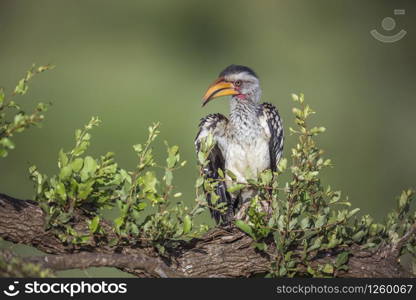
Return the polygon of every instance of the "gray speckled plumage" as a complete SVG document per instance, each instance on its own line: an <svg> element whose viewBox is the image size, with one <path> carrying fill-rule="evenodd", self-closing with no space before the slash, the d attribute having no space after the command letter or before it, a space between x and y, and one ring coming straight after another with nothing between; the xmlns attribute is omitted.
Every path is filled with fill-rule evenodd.
<svg viewBox="0 0 416 300"><path fill-rule="evenodd" d="M228 73L224 70L220 75L230 81L241 80L246 84L242 88L245 97L232 96L230 100L230 112L229 119L220 114L211 114L201 120L199 131L195 141L198 150L200 141L211 132L216 143L216 147L210 153L210 164L205 172L206 176L214 179L218 178L218 168L229 170L236 175L238 182L246 183L248 179L255 178L265 169L272 169L274 172L283 152L283 129L280 117L277 110L271 103L260 103L261 92L258 79L254 72L248 72L244 66L240 68L233 66ZM243 203L255 194L255 191L246 189L235 194L229 194L226 190L231 178L227 178L226 182L218 185L216 193L220 196L220 202L226 202L229 208L227 214L221 215L212 210L212 214L216 221L229 222L233 215L242 216L237 213Z"/></svg>

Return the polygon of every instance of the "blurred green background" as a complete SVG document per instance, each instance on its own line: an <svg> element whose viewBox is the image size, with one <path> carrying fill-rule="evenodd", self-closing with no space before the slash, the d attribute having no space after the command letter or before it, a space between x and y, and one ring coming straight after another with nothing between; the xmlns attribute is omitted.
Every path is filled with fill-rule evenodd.
<svg viewBox="0 0 416 300"><path fill-rule="evenodd" d="M37 76L31 84L29 95L19 100L30 110L38 100L53 102L42 129L32 129L16 137L17 148L0 162L0 192L22 199L33 198L34 191L26 169L35 163L43 173L54 174L57 170L56 159L59 149L72 147L74 129L79 128L95 114L103 120L102 126L93 131L92 156L114 151L122 168L133 169L136 159L131 146L144 140L148 125L157 120L162 123L158 157L164 155L163 139L180 146L188 165L176 174L176 184L188 203L193 202L193 186L197 171L193 145L199 119L210 112L228 113L228 100L220 99L201 109L201 98L207 87L224 67L232 63L248 65L260 75L264 100L275 104L280 109L286 131L292 122L290 93L304 92L311 106L318 112L314 120L328 129L319 141L337 167L324 173L325 182L348 195L352 203L379 220L395 205L395 198L402 189L416 185L416 106L415 91L416 71L415 2L407 1L293 1L128 1L80 0L76 1L50 0L0 0L0 86L11 89L33 63L58 65L53 71ZM121 272L106 268L60 272L61 276L125 276ZM373 28L386 35L392 35L404 29L408 34L397 43L380 43L369 34ZM0 242L1 247L10 247L22 254L34 254L34 249ZM394 17L397 27L388 32L382 28L381 21L386 17ZM295 139L287 135L285 157ZM393 9L406 9L406 15L394 16Z"/></svg>

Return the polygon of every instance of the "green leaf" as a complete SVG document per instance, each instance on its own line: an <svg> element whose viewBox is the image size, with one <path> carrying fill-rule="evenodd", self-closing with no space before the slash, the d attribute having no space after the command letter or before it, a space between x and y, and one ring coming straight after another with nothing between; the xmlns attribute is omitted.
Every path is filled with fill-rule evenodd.
<svg viewBox="0 0 416 300"><path fill-rule="evenodd" d="M66 200L66 196L67 198L65 187L63 183L62 182L58 182L57 186L56 187L56 191L59 196L62 200Z"/></svg>
<svg viewBox="0 0 416 300"><path fill-rule="evenodd" d="M61 180L67 180L72 174L72 170L71 166L67 165L68 166L63 167L60 172L59 176Z"/></svg>
<svg viewBox="0 0 416 300"><path fill-rule="evenodd" d="M149 193L155 193L157 192L156 188L156 184L158 183L157 179L154 173L149 171L148 170L142 178L141 178L143 186L143 191Z"/></svg>
<svg viewBox="0 0 416 300"><path fill-rule="evenodd" d="M350 218L354 215L360 211L360 208L356 208L352 210L348 213L347 218Z"/></svg>
<svg viewBox="0 0 416 300"><path fill-rule="evenodd" d="M88 181L87 182L78 184L78 194L77 194L79 199L83 200L87 199L90 194L91 194L93 190L93 187L94 181L92 180Z"/></svg>
<svg viewBox="0 0 416 300"><path fill-rule="evenodd" d="M20 80L15 88L14 93L17 94L22 95L26 94L27 90L28 90L28 86L27 86L25 78L24 78Z"/></svg>
<svg viewBox="0 0 416 300"><path fill-rule="evenodd" d="M72 217L72 214L68 213L60 213L58 217L59 221L63 223L67 223Z"/></svg>
<svg viewBox="0 0 416 300"><path fill-rule="evenodd" d="M336 268L338 268L347 263L349 258L349 252L345 251L337 255L337 257L335 263Z"/></svg>
<svg viewBox="0 0 416 300"><path fill-rule="evenodd" d="M197 157L198 155L198 160L201 165L205 165L206 161L205 154L203 152L199 151Z"/></svg>
<svg viewBox="0 0 416 300"><path fill-rule="evenodd" d="M282 171L286 170L287 166L287 160L286 158L282 158L279 162L277 167L280 172L284 172Z"/></svg>
<svg viewBox="0 0 416 300"><path fill-rule="evenodd" d="M327 217L325 215L319 215L315 223L315 228L317 228L322 227L325 223L326 225Z"/></svg>
<svg viewBox="0 0 416 300"><path fill-rule="evenodd" d="M308 228L309 226L310 218L308 217L306 217L302 219L300 223L301 228L304 229Z"/></svg>
<svg viewBox="0 0 416 300"><path fill-rule="evenodd" d="M226 170L226 173L228 177L229 177L234 181L238 180L237 179L236 175L231 171L230 170Z"/></svg>
<svg viewBox="0 0 416 300"><path fill-rule="evenodd" d="M273 175L271 171L272 170L268 170L264 172L263 172L260 174L262 182L264 183L262 184L268 185L271 181L273 177Z"/></svg>
<svg viewBox="0 0 416 300"><path fill-rule="evenodd" d="M289 230L293 230L297 224L298 223L298 219L297 218L293 218L289 223Z"/></svg>
<svg viewBox="0 0 416 300"><path fill-rule="evenodd" d="M285 266L281 266L279 269L279 276L282 277L286 275L287 274L287 270Z"/></svg>
<svg viewBox="0 0 416 300"><path fill-rule="evenodd" d="M91 157L92 156L88 156L84 158L84 162L83 167L80 173L82 182L83 181L85 181L93 176L97 168L97 164L96 160Z"/></svg>
<svg viewBox="0 0 416 300"><path fill-rule="evenodd" d="M91 233L95 233L97 231L100 219L100 218L98 215L94 217L91 221L89 225L89 230L90 228Z"/></svg>
<svg viewBox="0 0 416 300"><path fill-rule="evenodd" d="M166 185L170 186L172 183L173 178L173 174L171 170L166 169L165 174L165 179Z"/></svg>
<svg viewBox="0 0 416 300"><path fill-rule="evenodd" d="M183 233L185 234L189 232L190 232L190 231L192 227L192 221L189 215L187 215L184 217L183 224Z"/></svg>
<svg viewBox="0 0 416 300"><path fill-rule="evenodd" d="M407 205L408 201L408 197L406 192L404 191L403 191L400 196L399 199L398 204L399 202L399 209L401 209Z"/></svg>
<svg viewBox="0 0 416 300"><path fill-rule="evenodd" d="M219 195L218 195L215 193L211 193L211 195L210 193L211 197L210 201L211 199L211 204L214 205L215 205L220 198ZM217 208L219 208L218 206Z"/></svg>
<svg viewBox="0 0 416 300"><path fill-rule="evenodd" d="M297 94L293 93L291 95L293 101L298 102L299 100L299 96Z"/></svg>
<svg viewBox="0 0 416 300"><path fill-rule="evenodd" d="M168 150L167 167L170 168L174 168L179 160L179 154L178 156L179 147L175 145L169 148L168 146Z"/></svg>
<svg viewBox="0 0 416 300"><path fill-rule="evenodd" d="M7 156L8 154L7 150L0 148L0 157L3 158Z"/></svg>
<svg viewBox="0 0 416 300"><path fill-rule="evenodd" d="M124 223L124 219L121 215L119 218L118 216L115 220L114 218L114 224L117 232L119 232L121 227Z"/></svg>
<svg viewBox="0 0 416 300"><path fill-rule="evenodd" d="M340 239L339 241L336 237L336 235L334 235L330 237L329 240L328 244L327 244L326 248L329 249L333 248L339 244L340 244Z"/></svg>
<svg viewBox="0 0 416 300"><path fill-rule="evenodd" d="M89 144L88 140L84 140L83 140L79 145L72 150L72 154L76 157L77 157L83 154L87 148L88 148ZM89 137L89 135L87 134L85 134L84 138L85 139L85 137Z"/></svg>
<svg viewBox="0 0 416 300"><path fill-rule="evenodd" d="M261 243L256 243L254 244L255 248L256 248L261 251L263 251L267 250L267 245L263 242Z"/></svg>
<svg viewBox="0 0 416 300"><path fill-rule="evenodd" d="M204 178L203 177L199 177L196 181L195 186L197 188L203 185L204 181Z"/></svg>
<svg viewBox="0 0 416 300"><path fill-rule="evenodd" d="M139 154L140 153L143 151L143 148L141 144L135 144L137 145L133 145L133 148L135 152Z"/></svg>
<svg viewBox="0 0 416 300"><path fill-rule="evenodd" d="M253 238L254 238L254 234L252 229L251 226L245 223L241 220L236 220L235 223L236 226L244 232L248 234Z"/></svg>
<svg viewBox="0 0 416 300"><path fill-rule="evenodd" d="M360 242L362 239L366 234L367 233L363 230L362 230L358 232L352 236L352 239L357 242Z"/></svg>
<svg viewBox="0 0 416 300"><path fill-rule="evenodd" d="M5 99L5 96L3 88L0 88L0 108L3 104Z"/></svg>
<svg viewBox="0 0 416 300"><path fill-rule="evenodd" d="M139 234L139 230L137 225L134 223L130 223L130 229L132 234L137 236Z"/></svg>
<svg viewBox="0 0 416 300"><path fill-rule="evenodd" d="M137 206L137 209L140 211L144 210L148 205L146 205L148 204L144 202L140 202Z"/></svg>
<svg viewBox="0 0 416 300"><path fill-rule="evenodd" d="M332 274L334 271L334 267L330 264L327 263L327 265L326 263L322 269L322 272L329 274Z"/></svg>
<svg viewBox="0 0 416 300"><path fill-rule="evenodd" d="M83 166L84 162L85 161L81 158L75 158L71 163L71 167L74 173L75 172L79 172Z"/></svg>
<svg viewBox="0 0 416 300"><path fill-rule="evenodd" d="M14 149L15 147L14 143L8 138L7 137L5 138L1 138L0 141L0 146L3 146L8 149Z"/></svg>
<svg viewBox="0 0 416 300"><path fill-rule="evenodd" d="M307 270L307 272L313 276L315 276L316 272L315 271L312 267L308 265Z"/></svg>
<svg viewBox="0 0 416 300"><path fill-rule="evenodd" d="M58 160L58 164L59 168L61 168L65 167L68 163L68 158L66 154L67 153L64 153L63 149L60 149L59 154Z"/></svg>
<svg viewBox="0 0 416 300"><path fill-rule="evenodd" d="M311 246L307 249L307 253L308 252L319 249L321 245L323 237L324 236L319 236L321 237L316 238L312 246Z"/></svg>
<svg viewBox="0 0 416 300"><path fill-rule="evenodd" d="M228 192L230 193L234 193L238 191L239 191L245 187L245 184L236 184L232 186L227 189Z"/></svg>
<svg viewBox="0 0 416 300"><path fill-rule="evenodd" d="M97 167L97 163L95 159L94 160L91 156L87 156L86 158L85 156L83 168L83 172L88 172L86 173L92 174L96 171Z"/></svg>

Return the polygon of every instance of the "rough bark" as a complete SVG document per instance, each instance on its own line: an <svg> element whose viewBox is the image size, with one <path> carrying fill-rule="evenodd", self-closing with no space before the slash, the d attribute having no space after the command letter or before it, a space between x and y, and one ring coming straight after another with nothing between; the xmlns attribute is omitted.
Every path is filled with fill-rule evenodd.
<svg viewBox="0 0 416 300"><path fill-rule="evenodd" d="M242 232L235 228L215 228L199 239L181 242L174 249L170 249L168 257L161 256L151 247L143 247L136 245L131 245L112 247L98 243L82 247L62 243L51 231L45 231L43 211L32 201L15 199L5 195L0 194L0 237L8 241L32 246L49 254L45 256L25 258L28 262L41 264L43 267L58 270L104 266L114 267L140 277L249 277L269 272L272 259L268 254L255 250L252 239ZM335 274L340 277L408 277L412 276L399 264L397 246L385 244L372 251L360 249L356 244L348 249L351 253L348 265L348 270ZM312 260L312 265L322 264L334 261L336 254L328 253ZM101 224L108 235L112 234L108 223ZM86 225L80 216L77 226L84 229ZM407 235L415 234L416 226Z"/></svg>

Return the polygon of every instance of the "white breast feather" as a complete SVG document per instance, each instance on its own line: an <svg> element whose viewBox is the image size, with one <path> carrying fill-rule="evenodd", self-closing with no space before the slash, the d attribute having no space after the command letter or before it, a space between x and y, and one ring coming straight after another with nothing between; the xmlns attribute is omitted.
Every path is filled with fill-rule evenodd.
<svg viewBox="0 0 416 300"><path fill-rule="evenodd" d="M257 137L251 141L242 144L229 142L226 151L225 160L226 168L236 175L237 181L243 183L247 182L247 179L256 179L261 172L270 167L269 143L266 132L263 132L263 135Z"/></svg>

